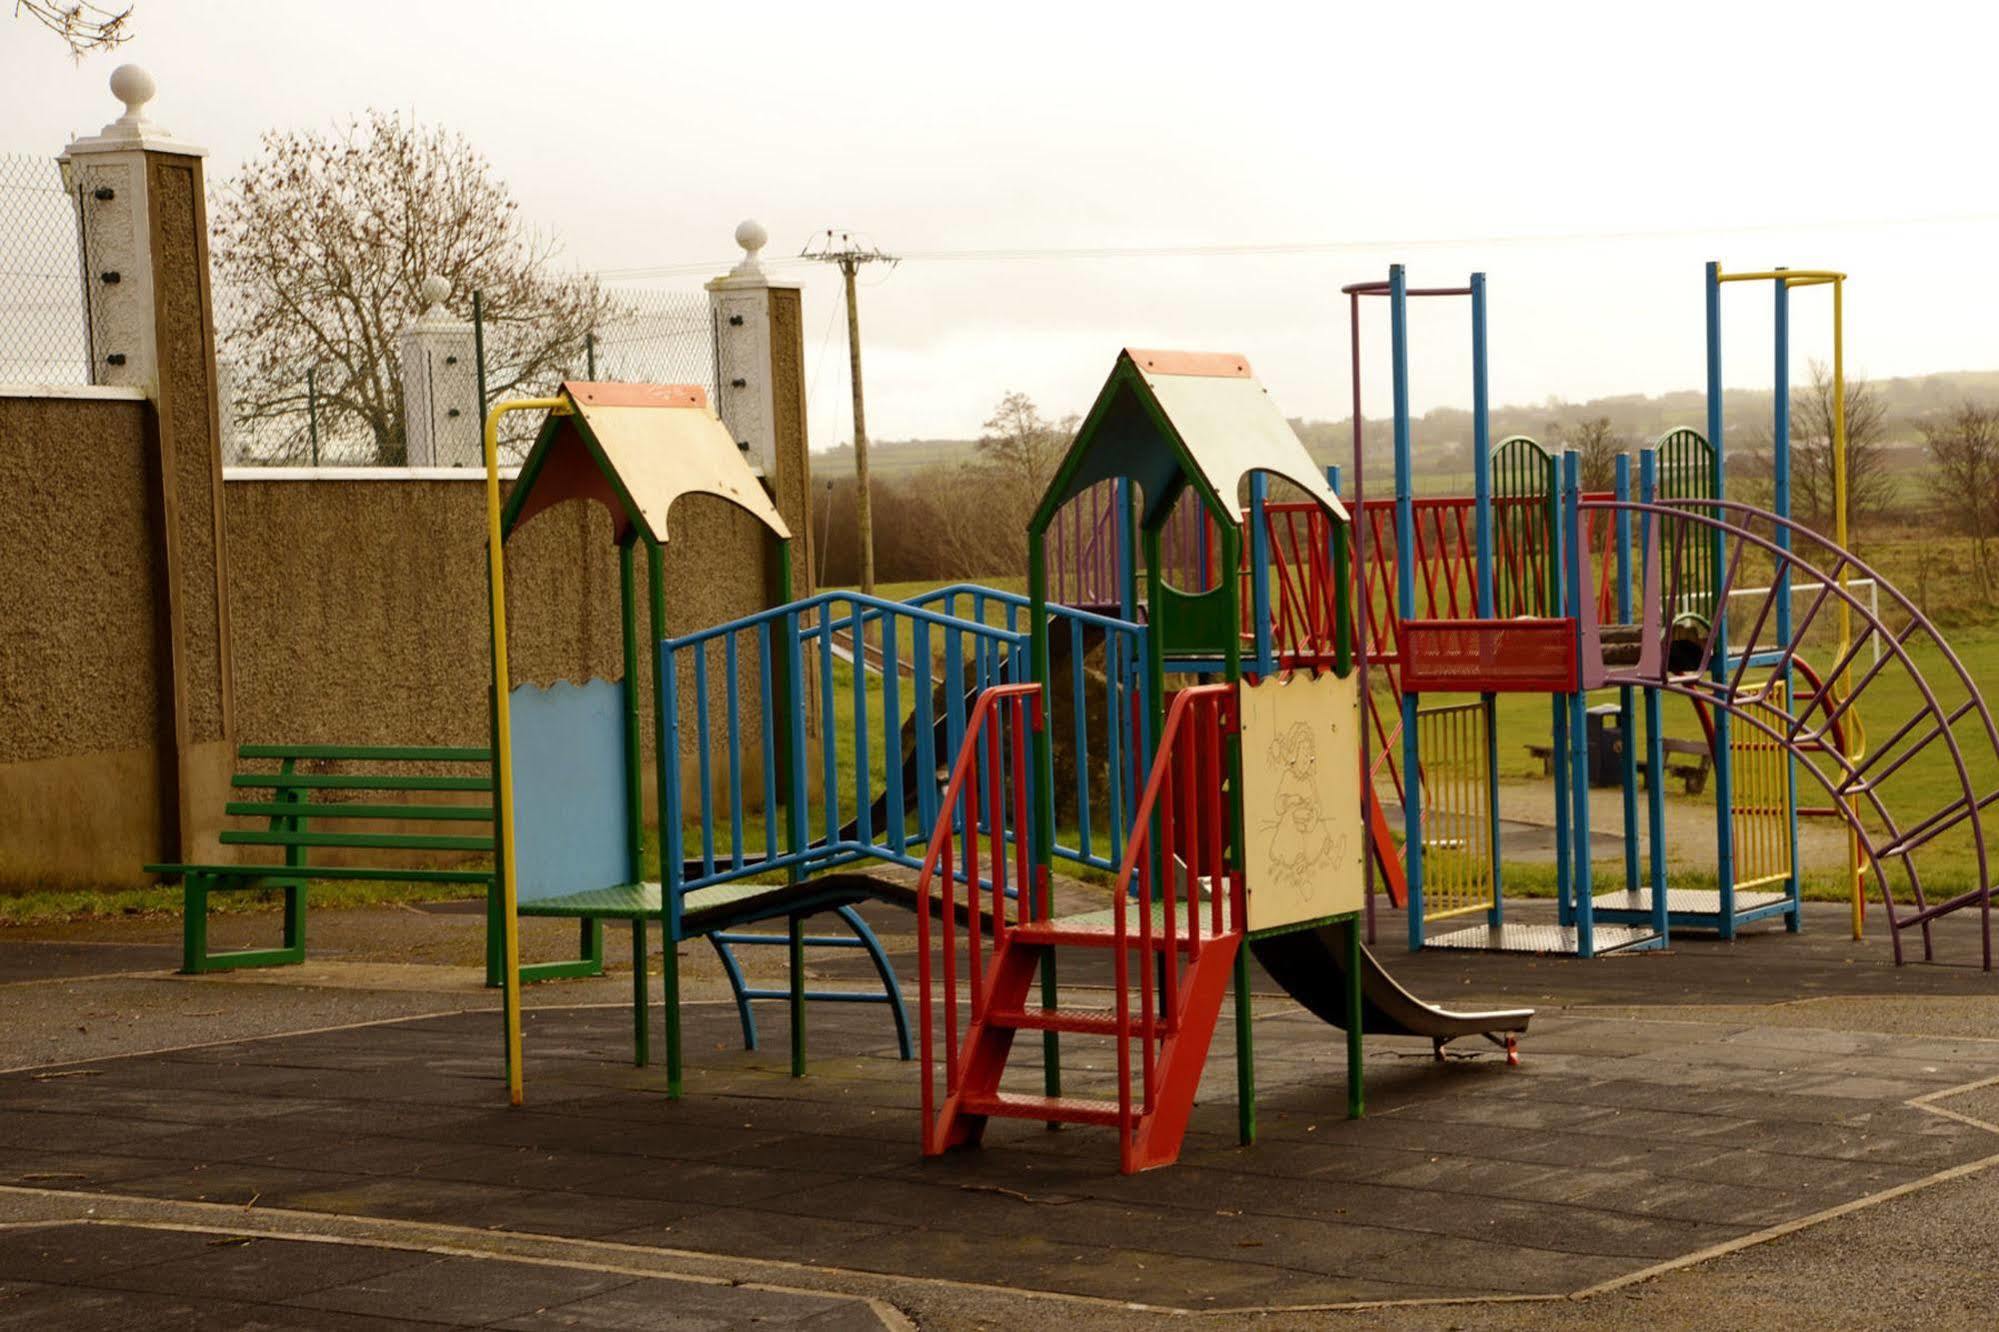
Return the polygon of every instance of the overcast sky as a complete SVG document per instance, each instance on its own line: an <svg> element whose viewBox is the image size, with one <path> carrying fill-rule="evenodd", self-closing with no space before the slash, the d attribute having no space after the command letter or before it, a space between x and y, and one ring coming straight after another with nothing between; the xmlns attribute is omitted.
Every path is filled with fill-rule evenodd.
<svg viewBox="0 0 1999 1332"><path fill-rule="evenodd" d="M1831 6L1415 5L918 4L555 4L484 0L136 0L135 41L76 66L41 30L0 14L0 152L50 152L117 114L104 82L116 62L142 63L159 81L154 120L209 149L212 175L232 172L265 128L322 127L369 106L401 110L466 133L575 264L651 285L696 286L708 269L639 279L631 271L734 262L733 225L753 215L771 231L770 255L793 254L820 228L845 227L908 259L893 271L868 270L861 300L872 437L969 436L1006 389L1026 390L1052 415L1084 409L1120 345L1203 348L1245 353L1288 414L1344 416L1350 393L1343 283L1377 277L1400 258L1418 283L1457 283L1474 268L1489 274L1494 403L1696 387L1702 378L1701 265L1839 267L1850 273L1848 366L1877 376L1999 367L1999 215L1989 34L1968 5L1871 7L1845 22ZM781 269L805 283L814 444L850 438L837 280L827 269ZM1415 407L1469 402L1467 313L1434 301L1412 323ZM1728 383L1768 384L1768 290L1733 288L1729 295ZM1797 371L1829 344L1829 298L1821 290L1794 294ZM1369 412L1386 410L1385 308L1368 310ZM1264 254L1074 255L1074 251L1264 248Z"/></svg>

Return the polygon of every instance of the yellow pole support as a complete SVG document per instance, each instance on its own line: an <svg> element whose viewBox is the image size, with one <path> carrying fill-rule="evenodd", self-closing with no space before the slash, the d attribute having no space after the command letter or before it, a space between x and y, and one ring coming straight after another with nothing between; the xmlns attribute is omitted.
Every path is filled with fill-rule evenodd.
<svg viewBox="0 0 1999 1332"><path fill-rule="evenodd" d="M510 722L501 499L498 469L498 424L507 413L531 410L567 411L566 398L541 398L501 402L489 410L484 427L484 458L486 474L488 546L494 697L494 832L499 850L504 951L503 1006L506 1031L506 1070L510 1105L523 1104L522 1045L521 1041L516 863L511 825L512 801Z"/></svg>

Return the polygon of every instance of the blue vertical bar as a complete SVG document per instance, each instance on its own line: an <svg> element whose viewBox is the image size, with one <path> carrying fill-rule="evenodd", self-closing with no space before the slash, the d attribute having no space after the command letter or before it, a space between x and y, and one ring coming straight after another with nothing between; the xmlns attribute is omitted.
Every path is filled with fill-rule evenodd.
<svg viewBox="0 0 1999 1332"><path fill-rule="evenodd" d="M1775 367L1773 421L1773 457L1775 468L1773 499L1775 511L1786 519L1792 517L1789 378L1789 287L1786 278L1774 282ZM1785 919L1790 932L1797 932L1802 924L1798 850L1796 758L1787 748L1785 757L1787 838L1789 868L1784 889L1791 905ZM1777 600L1775 614L1777 642L1789 647L1792 631L1791 571L1788 561L1780 560L1780 570L1773 593ZM1775 542L1787 556L1792 550L1792 534L1786 525L1776 527ZM1794 689L1794 674L1787 658L1782 677L1787 712Z"/></svg>
<svg viewBox="0 0 1999 1332"><path fill-rule="evenodd" d="M820 603L816 633L821 641L820 664L820 739L822 778L822 837L825 850L830 851L840 828L838 813L838 789L834 735L836 730L835 692L833 650L833 598Z"/></svg>
<svg viewBox="0 0 1999 1332"><path fill-rule="evenodd" d="M930 639L930 622L926 619L917 619L915 623L916 638L914 658L916 668L915 723L917 798L919 817L919 835L927 841L932 832L940 795L937 777L938 759L935 746L933 699L934 688Z"/></svg>
<svg viewBox="0 0 1999 1332"><path fill-rule="evenodd" d="M1653 929L1664 942L1669 932L1665 842L1665 770L1660 689L1649 687L1645 691L1645 720L1647 740L1647 849ZM1653 504L1657 497L1657 450L1647 447L1640 456L1640 494L1643 504ZM1640 541L1648 559L1652 559L1653 516L1647 512L1641 519ZM1660 630L1665 631L1663 608L1659 608Z"/></svg>
<svg viewBox="0 0 1999 1332"><path fill-rule="evenodd" d="M1125 759L1124 728L1128 713L1126 709L1129 639L1122 629L1107 629L1105 636L1105 690L1106 722L1107 823L1108 859L1114 867L1121 861L1124 818L1122 768Z"/></svg>
<svg viewBox="0 0 1999 1332"><path fill-rule="evenodd" d="M1734 854L1732 842L1733 786L1730 718L1726 708L1714 709L1712 762L1716 786L1718 917L1717 927L1722 940L1734 938ZM1724 440L1725 415L1723 399L1721 329L1721 285L1719 264L1711 261L1706 265L1707 395L1708 438L1712 447L1711 493L1716 502L1725 499L1726 466ZM1711 678L1724 685L1730 669L1725 598L1715 598L1713 631L1718 647L1711 661ZM1724 536L1718 528L1712 532L1712 562L1718 595L1725 567L1726 553ZM1720 517L1718 508L1711 516Z"/></svg>
<svg viewBox="0 0 1999 1332"><path fill-rule="evenodd" d="M767 619L758 622L759 694L762 723L760 736L763 780L763 819L765 831L765 857L774 860L778 853L777 828L778 808L775 735L776 726L773 673L771 622Z"/></svg>
<svg viewBox="0 0 1999 1332"><path fill-rule="evenodd" d="M1633 686L1626 685L1619 688L1620 770L1622 787L1627 891L1636 892L1640 883L1635 693ZM1618 623L1629 624L1632 618L1631 580L1632 576L1631 545L1632 532L1629 509L1631 476L1629 454L1619 454L1615 460L1615 498L1620 506L1615 513L1613 538L1616 552L1615 578Z"/></svg>
<svg viewBox="0 0 1999 1332"><path fill-rule="evenodd" d="M1081 620L1072 617L1069 621L1076 782L1077 788L1078 853L1085 861L1090 858L1092 850L1087 684L1084 669L1084 646ZM1106 669L1110 667L1111 637L1106 634Z"/></svg>
<svg viewBox="0 0 1999 1332"><path fill-rule="evenodd" d="M1266 509L1269 476L1262 472L1254 472L1250 479L1250 512L1251 524L1250 559L1252 568L1251 587L1251 611L1254 635L1255 671L1260 675L1269 675L1275 670L1270 581L1270 545Z"/></svg>
<svg viewBox="0 0 1999 1332"><path fill-rule="evenodd" d="M855 749L854 790L858 844L868 846L873 844L872 813L873 798L871 780L866 628L867 620L862 602L854 600L850 620L850 632L853 645L852 690L854 713L852 728Z"/></svg>
<svg viewBox="0 0 1999 1332"><path fill-rule="evenodd" d="M695 711L703 877L712 877L714 873L714 823L712 800L706 642L697 640L692 647L695 679Z"/></svg>
<svg viewBox="0 0 1999 1332"><path fill-rule="evenodd" d="M884 699L882 724L887 798L885 811L886 843L894 852L903 853L908 843L903 782L900 707L898 623L896 614L884 614L882 618Z"/></svg>
<svg viewBox="0 0 1999 1332"><path fill-rule="evenodd" d="M1484 273L1474 273L1470 277L1473 339L1472 358L1473 388L1473 451L1475 502L1476 602L1478 619L1493 617L1495 594L1492 533L1486 282Z"/></svg>
<svg viewBox="0 0 1999 1332"><path fill-rule="evenodd" d="M786 678L789 695L785 703L792 716L792 734L797 751L790 755L790 791L788 803L789 851L794 857L802 856L808 843L808 821L805 740L807 733L807 709L808 685L805 677L800 614L794 609L786 612L783 619L787 662ZM804 874L802 862L795 861L788 872L794 882Z"/></svg>
<svg viewBox="0 0 1999 1332"><path fill-rule="evenodd" d="M1587 778L1587 697L1579 686L1568 695L1573 812L1575 925L1578 957L1588 958L1594 955L1589 790ZM1562 485L1564 544L1565 613L1579 624L1582 598L1593 593L1583 577L1580 560L1580 455L1572 450L1563 453Z"/></svg>
<svg viewBox="0 0 1999 1332"><path fill-rule="evenodd" d="M730 790L731 850L731 868L740 868L744 855L744 809L742 763L743 748L741 725L738 634L733 630L724 634L726 680L725 691L727 714L728 768Z"/></svg>
<svg viewBox="0 0 1999 1332"><path fill-rule="evenodd" d="M663 643L660 658L659 706L664 719L664 743L667 751L660 766L669 781L661 800L665 825L660 831L661 853L661 879L665 901L670 905L676 900L683 877L684 855L682 831L682 806L679 720L675 653L669 641ZM669 933L666 946L672 948L675 936Z"/></svg>
<svg viewBox="0 0 1999 1332"><path fill-rule="evenodd" d="M1474 497L1475 501L1475 582L1474 597L1477 618L1488 619L1494 616L1495 584L1493 561L1490 430L1486 275L1477 271L1470 276L1472 339ZM1493 901L1487 913L1488 924L1496 929L1503 925L1504 863L1501 853L1497 697L1489 692L1481 698L1486 744L1486 782L1489 845L1487 849L1493 885Z"/></svg>
<svg viewBox="0 0 1999 1332"><path fill-rule="evenodd" d="M1397 263L1390 268L1390 292L1394 467L1396 488L1397 612L1404 620L1415 616L1413 486L1407 355L1407 287L1404 267ZM1412 951L1422 948L1424 935L1420 749L1417 731L1418 696L1404 690L1401 709L1404 768L1404 813L1409 945Z"/></svg>

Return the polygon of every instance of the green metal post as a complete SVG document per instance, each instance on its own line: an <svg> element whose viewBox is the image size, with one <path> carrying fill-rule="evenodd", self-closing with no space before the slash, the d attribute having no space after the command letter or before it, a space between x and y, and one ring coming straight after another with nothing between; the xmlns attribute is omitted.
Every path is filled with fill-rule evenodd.
<svg viewBox="0 0 1999 1332"><path fill-rule="evenodd" d="M1030 665L1033 680L1040 687L1044 725L1033 734L1032 744L1036 781L1034 826L1030 846L1036 885L1051 869L1055 812L1052 755L1052 703L1050 699L1046 550L1045 529L1029 529ZM1052 1099L1061 1095L1061 1070L1059 1032L1043 1031L1044 1094ZM1053 949L1042 952L1039 980L1043 1007L1057 1008L1059 991L1056 960ZM1052 904L1042 899L1033 903L1042 917L1051 913ZM1039 892L1033 885L1023 885L1021 891Z"/></svg>
<svg viewBox="0 0 1999 1332"><path fill-rule="evenodd" d="M320 460L319 434L317 421L316 368L309 367L306 373L306 381L308 401L308 420L311 466L318 467Z"/></svg>
<svg viewBox="0 0 1999 1332"><path fill-rule="evenodd" d="M1347 1010L1349 1017L1347 1036L1348 1074L1348 1118L1362 1118L1365 1107L1364 1084L1363 1023L1362 1018L1363 1002L1361 925L1357 914L1349 918L1347 929Z"/></svg>
<svg viewBox="0 0 1999 1332"><path fill-rule="evenodd" d="M655 709L654 739L660 845L662 849L662 971L669 1098L679 1099L683 1088L682 1039L677 935L670 874L664 860L667 845L669 791L680 755L668 752L668 722L658 688L664 672L664 642L667 632L662 547L647 539L647 567Z"/></svg>
<svg viewBox="0 0 1999 1332"><path fill-rule="evenodd" d="M586 361L586 375L592 381L596 381L596 371L595 342L594 331L586 333L585 341Z"/></svg>
<svg viewBox="0 0 1999 1332"><path fill-rule="evenodd" d="M634 536L619 547L620 598L625 717L625 792L627 836L628 879L635 885L643 880L642 843L643 811L640 718L640 689ZM634 1031L634 1063L641 1068L649 1063L649 997L647 933L643 917L632 920Z"/></svg>

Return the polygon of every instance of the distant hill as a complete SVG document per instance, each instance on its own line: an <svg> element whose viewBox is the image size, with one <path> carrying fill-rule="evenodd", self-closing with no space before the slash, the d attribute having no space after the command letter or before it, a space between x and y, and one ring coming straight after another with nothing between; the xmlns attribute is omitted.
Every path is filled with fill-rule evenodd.
<svg viewBox="0 0 1999 1332"><path fill-rule="evenodd" d="M1536 405L1508 405L1494 409L1490 426L1494 441L1520 433L1548 442L1556 426L1608 416L1614 431L1636 442L1648 441L1676 426L1705 427L1705 394L1686 389L1659 395L1616 395L1575 403L1556 400ZM1951 372L1873 380L1885 401L1891 442L1912 445L1918 442L1923 421L1969 398L1999 400L1999 370ZM1412 443L1418 466L1435 472L1469 472L1472 414L1461 408L1438 408L1412 421ZM870 470L885 475L969 460L977 446L974 439L914 439L870 442ZM1773 399L1769 390L1730 389L1724 397L1730 440L1752 448L1766 437ZM1297 419L1292 422L1313 455L1323 463L1348 463L1351 456L1351 418L1328 420ZM1392 448L1392 420L1370 417L1365 421L1368 466L1388 466ZM852 448L844 444L815 453L815 462L827 477L852 475Z"/></svg>

